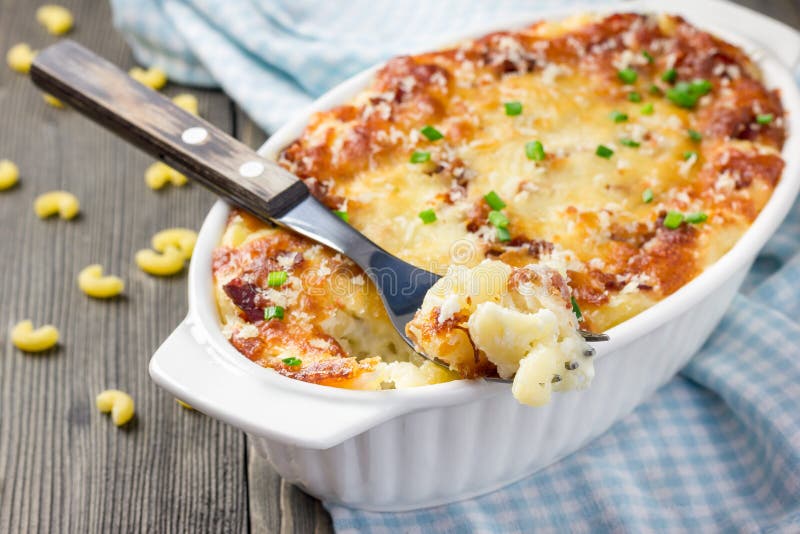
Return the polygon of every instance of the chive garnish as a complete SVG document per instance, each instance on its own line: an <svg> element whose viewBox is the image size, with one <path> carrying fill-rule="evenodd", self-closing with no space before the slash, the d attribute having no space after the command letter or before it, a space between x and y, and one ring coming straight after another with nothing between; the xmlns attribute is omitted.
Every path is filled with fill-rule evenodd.
<svg viewBox="0 0 800 534"><path fill-rule="evenodd" d="M654 107L652 103L647 103L641 107L640 112L644 115L652 115L654 112Z"/></svg>
<svg viewBox="0 0 800 534"><path fill-rule="evenodd" d="M696 80L690 83L688 82L679 82L672 88L667 91L666 95L668 99L678 106L685 108L692 108L696 105L699 98L709 93L713 87L707 80Z"/></svg>
<svg viewBox="0 0 800 534"><path fill-rule="evenodd" d="M302 364L302 360L299 359L295 357L289 357L282 359L282 362L287 365L293 367L299 366Z"/></svg>
<svg viewBox="0 0 800 534"><path fill-rule="evenodd" d="M609 159L614 153L614 151L602 144L597 147L596 151L596 155L606 159Z"/></svg>
<svg viewBox="0 0 800 534"><path fill-rule="evenodd" d="M414 151L410 158L410 162L414 164L424 163L430 161L430 152L424 151Z"/></svg>
<svg viewBox="0 0 800 534"><path fill-rule="evenodd" d="M642 97L641 94L635 91L631 91L633 92L628 93L627 97L630 102L638 103L642 101Z"/></svg>
<svg viewBox="0 0 800 534"><path fill-rule="evenodd" d="M623 145L632 148L636 148L640 147L640 143L628 138L623 138L618 142Z"/></svg>
<svg viewBox="0 0 800 534"><path fill-rule="evenodd" d="M441 132L432 126L426 125L420 130L423 135L430 141L434 141L442 139L444 136Z"/></svg>
<svg viewBox="0 0 800 534"><path fill-rule="evenodd" d="M269 287L279 287L283 285L287 281L288 277L288 273L285 271L273 271L269 273L267 282Z"/></svg>
<svg viewBox="0 0 800 534"><path fill-rule="evenodd" d="M490 207L494 210L500 210L506 207L506 203L499 197L496 192L492 191L484 196L484 199Z"/></svg>
<svg viewBox="0 0 800 534"><path fill-rule="evenodd" d="M774 116L771 114L759 114L756 118L756 122L761 125L765 125L770 124L773 120Z"/></svg>
<svg viewBox="0 0 800 534"><path fill-rule="evenodd" d="M662 81L669 83L674 83L677 79L678 74L675 68L671 68L663 73L661 77Z"/></svg>
<svg viewBox="0 0 800 534"><path fill-rule="evenodd" d="M693 93L698 94L701 96L708 94L713 89L713 85L710 81L703 79L696 79L690 83L690 89Z"/></svg>
<svg viewBox="0 0 800 534"><path fill-rule="evenodd" d="M663 223L664 227L671 229L677 229L681 225L684 220L684 217L682 213L675 211L669 211L665 217Z"/></svg>
<svg viewBox="0 0 800 534"><path fill-rule="evenodd" d="M708 214L701 212L686 214L683 219L688 223L695 224L699 224L705 222L708 218Z"/></svg>
<svg viewBox="0 0 800 534"><path fill-rule="evenodd" d="M509 222L508 218L501 212L496 210L494 210L489 213L488 218L490 223L494 226L498 228L505 228L508 226Z"/></svg>
<svg viewBox="0 0 800 534"><path fill-rule="evenodd" d="M689 129L688 131L688 135L691 140L695 142L700 142L702 139L702 134L699 132L693 129Z"/></svg>
<svg viewBox="0 0 800 534"><path fill-rule="evenodd" d="M280 306L267 306L264 311L264 320L279 319L284 319L284 308Z"/></svg>
<svg viewBox="0 0 800 534"><path fill-rule="evenodd" d="M521 102L517 101L508 102L504 103L505 111L506 116L516 116L522 114L522 106Z"/></svg>
<svg viewBox="0 0 800 534"><path fill-rule="evenodd" d="M345 222L349 223L349 216L347 212L346 211L334 210L333 213L343 220Z"/></svg>
<svg viewBox="0 0 800 534"><path fill-rule="evenodd" d="M609 115L612 120L616 123L624 122L628 120L628 115L619 111L615 110L614 110Z"/></svg>
<svg viewBox="0 0 800 534"><path fill-rule="evenodd" d="M619 79L626 84L631 84L635 83L638 77L637 73L634 69L630 68L620 70L617 74Z"/></svg>
<svg viewBox="0 0 800 534"><path fill-rule="evenodd" d="M642 53L642 54L650 64L654 63L655 59L654 58L647 50L643 50Z"/></svg>
<svg viewBox="0 0 800 534"><path fill-rule="evenodd" d="M663 94L663 92L661 88L654 84L652 84L649 89L650 94L658 96Z"/></svg>
<svg viewBox="0 0 800 534"><path fill-rule="evenodd" d="M683 157L684 160L688 160L694 157L695 159L698 157L698 153L695 151L688 151L684 152Z"/></svg>
<svg viewBox="0 0 800 534"><path fill-rule="evenodd" d="M642 201L645 203L650 203L652 202L654 198L654 194L652 190L653 189L647 188L642 193Z"/></svg>
<svg viewBox="0 0 800 534"><path fill-rule="evenodd" d="M569 297L571 298L572 310L578 320L578 321L582 321L583 317L580 308L576 299L574 296Z"/></svg>
<svg viewBox="0 0 800 534"><path fill-rule="evenodd" d="M498 240L502 242L506 242L511 240L510 234L507 228L496 227L496 233Z"/></svg>
<svg viewBox="0 0 800 534"><path fill-rule="evenodd" d="M435 222L437 218L435 211L432 209L428 209L420 212L418 215L424 224L429 224Z"/></svg>
<svg viewBox="0 0 800 534"><path fill-rule="evenodd" d="M545 152L543 146L541 142L537 140L526 143L525 148L525 152L528 159L535 161L543 161L545 158Z"/></svg>

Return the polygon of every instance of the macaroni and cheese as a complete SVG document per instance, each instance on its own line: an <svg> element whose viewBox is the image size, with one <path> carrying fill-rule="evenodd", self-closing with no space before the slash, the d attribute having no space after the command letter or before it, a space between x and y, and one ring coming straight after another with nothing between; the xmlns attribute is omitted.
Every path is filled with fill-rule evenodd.
<svg viewBox="0 0 800 534"><path fill-rule="evenodd" d="M759 214L779 180L784 164L780 153L786 133L780 94L765 87L757 67L740 49L672 15L615 14L608 16L584 15L557 22L539 22L517 31L497 32L441 51L392 59L377 72L371 84L348 103L313 115L303 134L280 153L279 163L302 179L319 200L388 251L417 266L458 279L486 268L507 280L505 297L489 293L470 305L461 299L467 293L430 294L408 331L425 352L450 364L450 371L420 359L391 327L378 295L364 274L349 260L302 237L234 210L212 264L223 332L244 356L290 377L322 384L354 388L402 387L465 377L518 375L515 392L525 403L546 403L550 391L583 387L592 379L591 363L585 360L574 326L600 332L628 319L679 289L728 251ZM522 276L540 281L543 299L514 297L513 282Z"/></svg>

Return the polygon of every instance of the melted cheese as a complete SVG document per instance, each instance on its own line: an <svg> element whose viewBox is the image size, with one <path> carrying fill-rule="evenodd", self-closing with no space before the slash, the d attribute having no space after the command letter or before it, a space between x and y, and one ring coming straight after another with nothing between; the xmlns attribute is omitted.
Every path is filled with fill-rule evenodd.
<svg viewBox="0 0 800 534"><path fill-rule="evenodd" d="M313 115L303 135L284 149L278 162L304 180L314 194L332 209L347 211L350 223L390 252L418 266L444 275L454 265L471 268L490 258L514 268L536 265L560 271L568 294L581 305L585 328L601 331L626 320L677 290L728 251L767 202L784 166L780 155L785 133L780 95L763 87L756 67L741 50L674 17L619 14L604 17L587 15L560 22L535 24L516 32L497 32L443 51L392 59L351 103ZM258 362L299 379L346 387L382 387L424 383L434 375L410 375L405 362L415 360L392 330L373 287L345 259L284 230L234 216L214 264L224 325L238 349ZM429 328L443 334L430 336L429 354L447 361L463 376L483 376L527 368L533 384L540 384L560 352L574 347L540 344L539 356L527 360L514 349L505 356L470 337L484 329L449 328L452 324L495 325L506 314L488 304L479 313L452 295L441 295ZM681 86L662 81L663 72L675 68L679 84L703 78L712 90L687 109L664 95ZM284 326L254 320L260 308L246 302L249 290L260 303L286 303ZM485 197L492 191L502 199L510 240L500 240ZM290 285L279 289L265 287L257 274L267 268L290 269ZM331 275L347 269L351 293L309 294L310 289L332 292ZM666 226L668 212L706 215L705 221ZM529 158L525 146L536 140L544 146L545 158ZM311 287L292 281L313 270L318 275ZM518 101L523 112L509 117L503 104ZM434 126L444 138L429 141L423 127ZM288 368L281 358L290 353L305 363ZM547 396L528 388L523 396L535 403ZM411 163L413 152L428 152L428 162ZM618 73L633 68L637 80L624 82ZM437 220L426 224L418 214L433 209ZM222 287L237 284L238 305ZM256 321L258 336L237 323ZM600 144L614 152L608 158L597 155ZM303 263L284 255L287 251L303 254ZM509 323L530 321L511 313ZM690 129L702 134L700 142L689 137ZM771 114L770 122L760 125L757 117ZM646 189L652 192L652 202L642 200ZM538 311L508 308L535 315Z"/></svg>

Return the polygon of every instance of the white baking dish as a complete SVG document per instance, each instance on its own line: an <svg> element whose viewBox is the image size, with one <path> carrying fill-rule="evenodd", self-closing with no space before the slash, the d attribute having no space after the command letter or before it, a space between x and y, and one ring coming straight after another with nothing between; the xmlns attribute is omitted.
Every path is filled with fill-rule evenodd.
<svg viewBox="0 0 800 534"><path fill-rule="evenodd" d="M800 95L787 68L800 61L800 36L788 27L742 8L718 1L672 0L668 9L744 47L759 62L769 86L780 88L788 115L789 136L783 154L787 165L783 177L767 206L738 244L718 262L673 295L643 313L610 330L611 341L597 346L596 377L590 389L579 393L557 394L551 404L538 409L520 405L511 395L509 385L477 381L457 381L411 389L370 392L344 390L296 381L261 367L239 354L222 336L212 290L211 255L223 231L229 207L218 201L203 224L189 272L189 315L152 357L149 371L156 383L200 410L246 431L280 474L319 498L371 510L404 510L436 505L484 493L519 479L572 452L600 434L670 379L702 345L729 306L754 258L788 212L800 186ZM260 150L271 157L300 134L310 112L331 107L349 99L369 82L373 68L330 91L299 118L280 129ZM640 1L590 8L594 11L657 10L658 2ZM562 11L518 17L509 25L487 27L483 33L502 27L517 27L542 17L567 15Z"/></svg>

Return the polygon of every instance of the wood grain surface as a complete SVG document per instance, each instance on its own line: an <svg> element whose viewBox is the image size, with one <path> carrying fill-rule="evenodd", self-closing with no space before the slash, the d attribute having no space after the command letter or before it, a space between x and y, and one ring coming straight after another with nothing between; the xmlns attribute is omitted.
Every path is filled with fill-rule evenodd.
<svg viewBox="0 0 800 534"><path fill-rule="evenodd" d="M150 355L186 313L186 275L166 279L150 277L137 269L132 259L138 249L148 247L152 234L171 225L198 228L214 198L197 185L153 191L145 186L143 172L153 160L69 109L60 110L46 105L28 78L12 72L3 66L0 70L0 156L15 160L22 172L19 186L0 194L0 439L0 532L239 532L248 530L246 442L242 433L208 417L182 409L151 381L146 370ZM134 64L129 50L112 26L108 2L95 0L64 2L75 14L76 28L71 37L126 69ZM34 22L35 1L4 2L0 10L0 50L24 40L38 49L56 41ZM7 334L11 325L22 319L58 325L63 337L59 349L37 356L25 355L13 347ZM75 277L81 268L96 261L128 282L124 297L111 302L92 300L78 290ZM38 220L31 207L37 193L62 188L79 196L83 212L75 221ZM94 408L94 396L110 386L130 392L137 404L136 420L129 428L119 429ZM191 91L199 96L202 114L225 131L232 132L233 114L230 102L221 93Z"/></svg>
<svg viewBox="0 0 800 534"><path fill-rule="evenodd" d="M0 157L14 160L21 169L20 185L0 194L0 533L35 532L270 532L331 532L331 521L320 503L284 481L248 446L244 433L200 414L184 410L148 379L147 364L152 353L186 312L186 280L183 274L168 279L150 277L137 269L132 258L157 230L172 226L199 227L214 197L194 184L155 192L145 186L143 173L153 160L70 110L59 110L46 105L28 78L0 67ZM108 3L100 0L63 0L76 17L76 30L69 36L125 69L134 66L130 51L112 27ZM0 52L23 40L38 49L57 41L35 23L34 12L39 3L28 0L0 0ZM233 134L253 148L266 138L222 93L191 89L199 98L201 114L222 130ZM26 355L13 348L7 332L15 322L25 319L58 325L63 336L59 348L39 356ZM75 283L79 269L96 262L127 281L125 297L112 301L95 301L82 294ZM80 198L83 212L76 221L38 220L31 207L35 195L53 189L68 189ZM132 393L137 405L136 420L120 430L94 408L94 395L111 386ZM800 29L800 6L795 0L744 0L740 2ZM186 90L171 84L164 92L171 96Z"/></svg>

